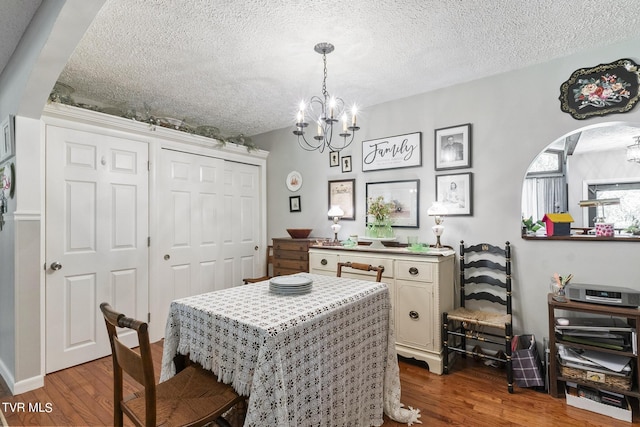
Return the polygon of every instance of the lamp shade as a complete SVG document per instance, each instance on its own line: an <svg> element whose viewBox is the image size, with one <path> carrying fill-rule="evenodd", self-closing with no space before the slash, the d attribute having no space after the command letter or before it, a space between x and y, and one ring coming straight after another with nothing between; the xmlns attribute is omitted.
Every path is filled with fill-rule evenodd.
<svg viewBox="0 0 640 427"><path fill-rule="evenodd" d="M329 211L328 212L328 216L333 217L340 217L344 216L344 211L337 205L332 205Z"/></svg>
<svg viewBox="0 0 640 427"><path fill-rule="evenodd" d="M428 208L427 212L428 216L443 216L447 215L448 211L444 204L440 202L435 202Z"/></svg>

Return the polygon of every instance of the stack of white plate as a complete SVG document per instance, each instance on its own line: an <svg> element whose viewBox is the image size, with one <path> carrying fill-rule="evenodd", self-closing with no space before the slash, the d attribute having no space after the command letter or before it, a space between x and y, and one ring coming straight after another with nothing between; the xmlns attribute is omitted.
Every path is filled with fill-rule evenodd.
<svg viewBox="0 0 640 427"><path fill-rule="evenodd" d="M297 276L280 276L271 279L270 282L269 288L271 292L281 295L294 295L303 294L311 291L313 281L308 278Z"/></svg>

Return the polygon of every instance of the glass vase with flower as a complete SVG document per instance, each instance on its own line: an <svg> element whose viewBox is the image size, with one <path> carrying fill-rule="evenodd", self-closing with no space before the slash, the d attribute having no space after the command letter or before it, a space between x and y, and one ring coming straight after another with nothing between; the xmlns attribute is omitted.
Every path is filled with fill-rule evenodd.
<svg viewBox="0 0 640 427"><path fill-rule="evenodd" d="M392 221L390 216L393 210L393 203L386 203L383 196L379 196L375 198L371 197L368 198L368 207L367 212L369 219L367 226L366 235L367 237L378 238L390 238L394 237L394 232L392 226Z"/></svg>

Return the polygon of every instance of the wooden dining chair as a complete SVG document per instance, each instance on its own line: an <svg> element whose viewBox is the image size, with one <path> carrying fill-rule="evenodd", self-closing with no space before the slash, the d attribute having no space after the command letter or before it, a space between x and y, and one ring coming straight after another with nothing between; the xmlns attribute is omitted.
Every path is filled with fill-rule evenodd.
<svg viewBox="0 0 640 427"><path fill-rule="evenodd" d="M270 244L267 248L266 257L266 272L264 276L255 278L243 278L244 284L254 283L262 281L271 279L270 273L270 269L272 268L274 256L273 251L273 246Z"/></svg>
<svg viewBox="0 0 640 427"><path fill-rule="evenodd" d="M460 277L460 294L459 307L442 313L443 374L449 374L449 353L458 353L464 359L468 354L479 360L485 359L505 367L509 394L513 393L512 332L512 298L513 292L512 281L511 246L508 240L503 247L485 243L466 246L464 241L460 241L460 255L459 259ZM494 354L486 353L482 350L482 345L487 345L505 349ZM476 343L472 350L467 349Z"/></svg>
<svg viewBox="0 0 640 427"><path fill-rule="evenodd" d="M337 277L341 277L343 267L364 271L373 271L377 272L376 278L376 282L381 282L382 275L384 271L384 266L378 266L376 267L369 264L360 263L344 262L339 262L337 265Z"/></svg>
<svg viewBox="0 0 640 427"><path fill-rule="evenodd" d="M114 387L114 426L123 426L123 413L137 426L201 426L214 422L223 426L231 426L221 415L245 399L234 391L231 385L222 384L213 373L194 364L189 365L168 380L156 385L147 323L130 318L112 309L108 303L101 303L100 308L104 317L112 350ZM117 327L131 329L137 332L139 343L139 352L133 351L118 339ZM123 399L123 370L144 388Z"/></svg>

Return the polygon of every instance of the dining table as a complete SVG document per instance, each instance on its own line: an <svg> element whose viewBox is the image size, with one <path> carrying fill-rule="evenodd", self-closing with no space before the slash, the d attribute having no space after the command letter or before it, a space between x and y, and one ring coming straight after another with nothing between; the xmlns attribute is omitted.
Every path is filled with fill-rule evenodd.
<svg viewBox="0 0 640 427"><path fill-rule="evenodd" d="M301 292L284 292L276 286L277 278L192 296L172 301L166 325L160 382L175 375L174 356L187 354L190 360L215 373L220 381L232 385L239 394L248 397L244 426L349 426L358 427L383 425L385 414L393 420L410 425L420 422L420 411L400 403L401 389L388 284L345 277L336 277L305 273L297 273L288 277L292 282L301 281L307 284Z"/></svg>

